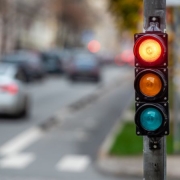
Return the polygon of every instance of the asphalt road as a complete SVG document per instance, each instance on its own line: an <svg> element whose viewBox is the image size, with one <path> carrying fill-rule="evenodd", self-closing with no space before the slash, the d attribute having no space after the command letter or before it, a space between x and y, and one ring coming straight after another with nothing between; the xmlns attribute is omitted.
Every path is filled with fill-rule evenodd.
<svg viewBox="0 0 180 180"><path fill-rule="evenodd" d="M102 174L98 171L96 163L96 158L98 151L106 136L124 110L130 103L132 99L133 89L133 69L127 68L119 68L109 67L103 69L103 81L98 84L87 82L70 83L66 78L51 77L43 82L28 85L28 90L32 97L32 108L30 117L26 119L1 118L0 125L0 179L5 180L55 180L59 179L66 180L70 180L74 179L81 180L106 180L121 179ZM75 104L88 96L92 98L79 104L78 109ZM122 177L121 180L128 180L128 178ZM56 117L56 121L53 121L52 117ZM55 122L50 125L46 122ZM92 96L95 92L96 96Z"/></svg>

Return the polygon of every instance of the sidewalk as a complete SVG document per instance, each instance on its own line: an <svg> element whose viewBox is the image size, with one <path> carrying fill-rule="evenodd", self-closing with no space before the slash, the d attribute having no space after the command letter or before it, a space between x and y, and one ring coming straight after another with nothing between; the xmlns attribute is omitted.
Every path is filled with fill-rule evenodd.
<svg viewBox="0 0 180 180"><path fill-rule="evenodd" d="M98 162L98 169L102 172L117 176L124 176L139 177L141 180L143 177L143 158L139 156L137 157L115 157L106 156L102 157L99 157ZM167 180L179 180L180 178L180 156L168 156L167 159Z"/></svg>
<svg viewBox="0 0 180 180"><path fill-rule="evenodd" d="M109 133L101 147L99 151L97 164L100 171L104 173L113 175L118 176L124 176L139 177L139 179L143 179L143 156L131 156L125 157L126 156L118 157L114 157L109 155L108 152L112 144L116 133L119 128L121 128L123 123L122 122L121 124L119 120L115 125L111 132ZM167 159L167 180L179 180L180 178L180 156L174 155L169 156L168 154ZM133 119L133 115L131 112L127 111L126 112L121 118L126 119ZM143 149L142 151L142 155L143 155Z"/></svg>

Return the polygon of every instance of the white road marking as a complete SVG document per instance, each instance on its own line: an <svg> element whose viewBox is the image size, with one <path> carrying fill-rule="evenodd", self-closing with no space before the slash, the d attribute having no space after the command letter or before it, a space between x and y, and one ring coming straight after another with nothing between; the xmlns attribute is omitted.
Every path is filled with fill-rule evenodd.
<svg viewBox="0 0 180 180"><path fill-rule="evenodd" d="M22 169L27 167L31 162L35 160L35 158L34 154L30 153L22 153L20 154L13 154L3 158L4 159L0 160L0 168L4 168L17 169Z"/></svg>
<svg viewBox="0 0 180 180"><path fill-rule="evenodd" d="M9 155L16 154L26 148L33 143L38 140L43 136L43 132L40 128L36 127L29 129L22 133L17 136L0 147L0 154L3 155Z"/></svg>
<svg viewBox="0 0 180 180"><path fill-rule="evenodd" d="M56 167L59 171L78 172L81 172L85 170L90 163L90 158L88 156L82 155L67 155L63 157L58 163Z"/></svg>

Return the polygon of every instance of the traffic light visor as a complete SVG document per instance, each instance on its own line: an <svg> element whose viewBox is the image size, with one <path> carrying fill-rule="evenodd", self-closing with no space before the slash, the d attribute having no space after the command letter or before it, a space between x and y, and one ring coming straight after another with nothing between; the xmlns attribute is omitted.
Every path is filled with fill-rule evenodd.
<svg viewBox="0 0 180 180"><path fill-rule="evenodd" d="M141 93L145 95L146 96L152 97L155 96L161 91L162 87L162 82L159 76L153 73L148 73L146 74L145 74L141 77L139 82L139 86Z"/></svg>
<svg viewBox="0 0 180 180"><path fill-rule="evenodd" d="M134 54L138 61L139 62L145 65L157 65L161 63L163 59L164 53L165 55L166 49L164 43L161 39L161 38L156 35L152 34L154 35L146 35L142 36L135 42L134 49Z"/></svg>
<svg viewBox="0 0 180 180"><path fill-rule="evenodd" d="M140 124L142 128L148 131L155 131L159 128L160 128L163 122L163 118L161 112L157 109L153 107L151 108L147 108L143 110L140 116Z"/></svg>

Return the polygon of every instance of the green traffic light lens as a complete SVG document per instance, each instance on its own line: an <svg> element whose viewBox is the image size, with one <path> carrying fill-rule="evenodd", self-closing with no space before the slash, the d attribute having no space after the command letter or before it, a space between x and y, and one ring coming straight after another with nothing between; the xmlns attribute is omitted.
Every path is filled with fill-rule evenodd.
<svg viewBox="0 0 180 180"><path fill-rule="evenodd" d="M154 131L158 129L162 124L163 120L162 115L158 109L154 108L145 108L147 109L143 110L140 116L140 121L142 128L143 128L148 131Z"/></svg>

